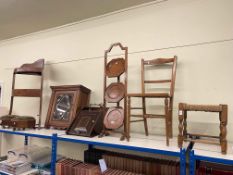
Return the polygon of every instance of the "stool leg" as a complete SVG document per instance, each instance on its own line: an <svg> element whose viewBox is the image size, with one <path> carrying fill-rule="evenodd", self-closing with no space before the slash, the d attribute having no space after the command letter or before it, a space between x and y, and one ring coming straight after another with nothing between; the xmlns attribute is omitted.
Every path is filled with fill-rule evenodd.
<svg viewBox="0 0 233 175"><path fill-rule="evenodd" d="M228 153L227 152L227 141L226 139L227 131L226 127L227 123L227 105L222 105L222 111L220 113L220 138L221 152L224 154Z"/></svg>
<svg viewBox="0 0 233 175"><path fill-rule="evenodd" d="M184 128L183 124L184 120L184 111L182 110L181 109L182 104L180 102L179 107L179 125L178 130L179 128L178 143L178 147L181 148L182 148L184 138L183 134Z"/></svg>

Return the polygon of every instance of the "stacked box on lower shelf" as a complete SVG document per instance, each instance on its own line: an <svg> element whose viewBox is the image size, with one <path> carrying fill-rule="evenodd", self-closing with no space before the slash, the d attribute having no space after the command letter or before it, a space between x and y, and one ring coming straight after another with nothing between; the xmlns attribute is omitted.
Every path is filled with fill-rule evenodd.
<svg viewBox="0 0 233 175"><path fill-rule="evenodd" d="M156 158L152 158L120 153L98 149L89 149L84 152L84 158L85 162L90 163L97 163L99 159L103 158L105 160L108 167L114 169L123 170L135 173L147 175L162 175L166 174L179 175L180 173L180 162L179 158L167 156L159 156L159 154Z"/></svg>
<svg viewBox="0 0 233 175"><path fill-rule="evenodd" d="M207 174L214 175L233 175L233 166L231 165L227 165L215 163L208 162L204 161L201 161L197 164L196 175L203 175Z"/></svg>
<svg viewBox="0 0 233 175"><path fill-rule="evenodd" d="M135 173L122 170L113 169L109 169L107 170L103 173L99 175L142 175L144 174L139 174Z"/></svg>
<svg viewBox="0 0 233 175"><path fill-rule="evenodd" d="M118 175L141 175L139 174L130 172L122 170L112 169L108 169L103 173L101 173L100 167L97 165L86 163L82 163L82 162L78 160L68 159L64 158L66 159L59 160L56 164L56 175L113 175L111 174Z"/></svg>
<svg viewBox="0 0 233 175"><path fill-rule="evenodd" d="M20 148L9 150L8 151L6 160L0 162L0 173L14 175L19 175L26 173L26 175L28 171L32 170L32 168L37 169L41 172L49 172L50 167L51 163L51 149L48 147L42 147L35 145L27 145L25 146ZM57 160L61 158L61 156L57 154Z"/></svg>
<svg viewBox="0 0 233 175"><path fill-rule="evenodd" d="M1 162L0 163L0 171L15 175L18 175L30 170L31 170L31 163L27 162L25 162L18 160L6 160Z"/></svg>
<svg viewBox="0 0 233 175"><path fill-rule="evenodd" d="M179 175L179 163L178 161L159 159L150 159L135 157L134 160L132 156L127 157L127 155L124 157L119 156L121 155L110 155L106 154L102 156L105 160L108 166L108 167L122 170L126 170L131 172L143 174L148 175L159 175L170 174Z"/></svg>

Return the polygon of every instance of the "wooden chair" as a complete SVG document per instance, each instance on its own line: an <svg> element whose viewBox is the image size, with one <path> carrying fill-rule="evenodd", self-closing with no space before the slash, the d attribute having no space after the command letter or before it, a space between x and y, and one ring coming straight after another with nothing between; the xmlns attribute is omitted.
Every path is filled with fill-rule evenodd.
<svg viewBox="0 0 233 175"><path fill-rule="evenodd" d="M141 61L141 89L142 89L141 93L131 93L127 94L127 105L128 113L127 127L128 129L127 134L131 133L130 132L130 123L133 122L138 122L142 121L144 122L145 132L148 137L148 128L147 119L150 118L164 118L165 120L166 134L166 142L168 146L169 144L169 138L172 138L173 133L172 132L172 119L173 103L174 93L175 81L176 73L177 57L175 56L172 58L161 58L145 61L143 58ZM160 98L164 99L164 108L165 114L161 115L162 114L148 114L147 111L146 98ZM169 68L171 72L171 78L169 79L155 80L148 80L145 75L146 75L146 72L151 71L153 67L155 69L159 67L165 67L170 67ZM169 92L156 93L156 92L151 93L147 92L146 84L153 84L168 83L170 83L169 90ZM142 107L131 107L131 98L134 98L132 97L141 98L142 100ZM131 110L142 110L142 114L131 114ZM132 117L142 118L143 119L135 120L130 120L131 116Z"/></svg>
<svg viewBox="0 0 233 175"><path fill-rule="evenodd" d="M43 75L44 63L44 59L40 59L30 64L24 64L20 67L19 68L15 68L13 74L12 88L12 92L10 106L9 115L12 115L13 105L14 101L14 97L39 97L40 101L39 108L39 115L38 113L39 118L37 126L38 124L39 128L41 124L41 118L42 104L42 100L43 82ZM31 75L40 76L41 78L40 88L38 89L15 89L15 83L16 75L18 74L27 75Z"/></svg>
<svg viewBox="0 0 233 175"><path fill-rule="evenodd" d="M227 141L226 137L227 133L226 124L227 126L228 107L226 104L214 105L202 105L182 103L179 103L179 129L178 142L178 146L181 148L183 144L183 141L199 142L202 143L216 144L220 143L222 153L225 154L227 153ZM202 134L196 134L188 133L187 130L187 115L188 111L197 111L206 112L217 113L219 114L220 126L220 132L219 136L214 136Z"/></svg>

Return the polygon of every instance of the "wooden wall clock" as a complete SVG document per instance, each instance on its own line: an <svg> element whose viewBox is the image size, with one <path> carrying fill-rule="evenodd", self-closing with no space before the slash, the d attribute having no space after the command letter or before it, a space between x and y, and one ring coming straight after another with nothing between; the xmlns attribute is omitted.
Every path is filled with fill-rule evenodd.
<svg viewBox="0 0 233 175"><path fill-rule="evenodd" d="M62 86L51 86L52 92L51 98L50 101L46 120L45 125L46 129L51 127L59 129L65 129L69 127L76 115L82 108L89 105L89 99L91 90L81 85L66 85Z"/></svg>

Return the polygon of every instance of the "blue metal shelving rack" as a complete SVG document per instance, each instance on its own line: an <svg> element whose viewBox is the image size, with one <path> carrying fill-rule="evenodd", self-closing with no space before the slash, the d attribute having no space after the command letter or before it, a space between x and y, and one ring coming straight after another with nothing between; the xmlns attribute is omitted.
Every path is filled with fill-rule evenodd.
<svg viewBox="0 0 233 175"><path fill-rule="evenodd" d="M2 133L14 135L24 136L24 145L28 145L28 138L30 137L34 137L43 139L47 139L51 140L52 149L51 158L52 158L51 163L51 175L55 175L55 169L56 159L57 141L57 133L53 134L54 132L54 130L46 130L49 131L47 134L45 130L38 130L38 132L34 132L35 130L18 131L14 131L10 129L0 129L0 133ZM0 175L8 175L8 174L0 172ZM60 134L63 134L65 132L60 132ZM42 131L44 132L39 132Z"/></svg>
<svg viewBox="0 0 233 175"><path fill-rule="evenodd" d="M195 175L196 165L196 161L206 161L214 163L219 163L228 165L232 165L233 167L233 159L229 159L225 158L224 159L222 158L212 157L200 155L195 155L195 150L191 150L189 154L189 175Z"/></svg>
<svg viewBox="0 0 233 175"><path fill-rule="evenodd" d="M51 155L51 175L55 175L56 158L57 154L57 145L58 141L70 142L89 145L87 146L89 147L98 146L129 150L133 150L134 151L151 153L179 157L180 159L180 170L181 170L180 174L182 175L186 175L186 150L187 149L183 148L178 151L173 151L168 149L166 150L154 148L142 147L135 145L131 145L126 143L124 144L111 143L107 142L103 142L101 138L99 138L99 141L95 139L96 140L92 141L92 138L87 139L82 137L74 136L70 138L65 137L65 133L60 132L56 130L50 130L42 129L37 131L39 132L35 132L35 130L18 131L14 131L7 129L0 129L0 133L4 133L9 134L24 136L24 144L28 146L28 139L29 137L33 137L52 140L51 141L52 152ZM0 174L5 175L4 173L0 173Z"/></svg>

